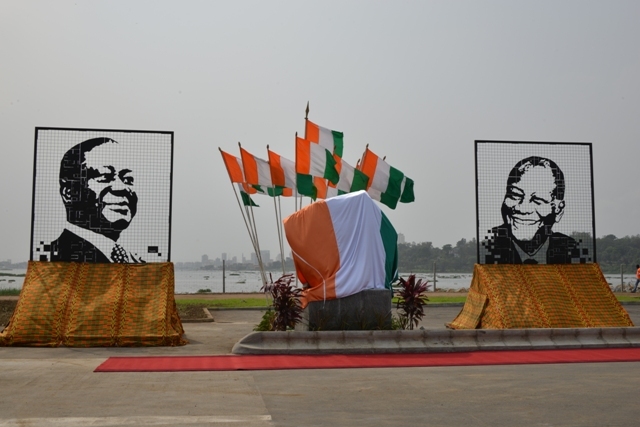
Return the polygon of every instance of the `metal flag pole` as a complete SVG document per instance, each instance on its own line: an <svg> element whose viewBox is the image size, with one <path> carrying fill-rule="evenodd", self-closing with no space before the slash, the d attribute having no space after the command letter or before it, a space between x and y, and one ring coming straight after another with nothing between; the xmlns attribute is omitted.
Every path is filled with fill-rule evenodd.
<svg viewBox="0 0 640 427"><path fill-rule="evenodd" d="M237 193L236 187L231 177L231 175L228 170L230 182L240 210L241 212L244 223L247 230L253 247L256 248L256 244L250 225L250 221L248 221L248 210L245 216L245 211L243 211L243 203L240 202L240 199ZM220 152L222 153L221 147L218 147ZM225 165L226 168L226 162ZM246 206L245 207L246 210Z"/></svg>
<svg viewBox="0 0 640 427"><path fill-rule="evenodd" d="M266 287L266 276L262 266L262 262L260 250L259 245L257 238L257 233L255 230L251 236L252 245L256 254L256 258L258 262L261 278L263 285L263 291L266 299L267 305L271 305L269 297L270 293L268 291ZM249 207L245 206L246 211L248 218L252 218L253 214L252 206ZM254 228L255 226L255 220L253 220ZM251 210L248 209L251 208Z"/></svg>
<svg viewBox="0 0 640 427"><path fill-rule="evenodd" d="M280 196L277 196L278 201L276 206L276 199L274 196L274 206L276 218L276 222L278 234L278 238L280 254L283 275L285 275L285 269L283 255L284 257L283 250L283 239L281 225L281 215Z"/></svg>
<svg viewBox="0 0 640 427"><path fill-rule="evenodd" d="M308 138L307 132L308 116L310 110L309 107L309 102L308 100L305 112L305 124L304 139L307 140ZM310 200L309 205L310 205L314 202L313 198L310 197ZM297 134L296 132L296 136L297 138ZM302 204L302 200L301 198L301 202Z"/></svg>
<svg viewBox="0 0 640 427"><path fill-rule="evenodd" d="M281 260L283 272L283 275L287 274L286 273L285 261L284 248L284 237L283 224L281 211L281 207L280 198L278 200L279 219L279 223L280 235L281 236L280 241L280 246Z"/></svg>
<svg viewBox="0 0 640 427"><path fill-rule="evenodd" d="M253 210L253 206L249 206L251 221L253 224L253 228L255 233L254 238L255 236L255 244L256 254L263 283L263 286L266 288L267 283L266 278L266 274L264 270L264 266L260 250L259 242L255 220L255 216Z"/></svg>

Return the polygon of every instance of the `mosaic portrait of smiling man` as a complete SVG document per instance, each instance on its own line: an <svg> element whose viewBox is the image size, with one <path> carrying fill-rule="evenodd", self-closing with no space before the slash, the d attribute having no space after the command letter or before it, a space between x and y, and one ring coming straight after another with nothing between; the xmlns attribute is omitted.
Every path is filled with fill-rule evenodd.
<svg viewBox="0 0 640 427"><path fill-rule="evenodd" d="M561 264L595 262L595 250L592 236L595 235L593 216L593 198L591 172L591 144L493 143L476 141L477 171L479 262L485 264ZM497 172L496 163L503 164L525 152L537 154L527 156L517 161L502 180L496 176ZM501 195L499 216L488 207L495 204L497 195ZM491 222L500 225L488 227ZM562 169L557 162L563 163Z"/></svg>
<svg viewBox="0 0 640 427"><path fill-rule="evenodd" d="M48 128L37 128L36 133L36 159L32 232L32 260L81 262L122 263L164 262L169 260L172 150L173 133L161 132L79 130ZM53 177L52 156L63 149L64 153L57 161L57 176ZM52 196L51 186L54 181L58 184L57 203ZM57 237L50 239L57 227Z"/></svg>

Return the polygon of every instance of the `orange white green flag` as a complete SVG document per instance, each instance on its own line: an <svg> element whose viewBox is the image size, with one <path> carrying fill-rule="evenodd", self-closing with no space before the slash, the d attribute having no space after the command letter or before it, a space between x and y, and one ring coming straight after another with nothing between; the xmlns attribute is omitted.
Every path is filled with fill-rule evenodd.
<svg viewBox="0 0 640 427"><path fill-rule="evenodd" d="M341 298L354 294L366 289L391 289L391 285L397 276L397 232L380 208L364 190L314 202L293 214L283 220L286 238L292 251L295 266L299 279L308 286L303 293L304 299L303 303Z"/></svg>
<svg viewBox="0 0 640 427"><path fill-rule="evenodd" d="M296 187L296 178L295 163L292 161L283 157L276 153L268 149L269 167L270 167L271 179L274 185L295 189Z"/></svg>
<svg viewBox="0 0 640 427"><path fill-rule="evenodd" d="M258 207L248 194L254 194L258 191L256 190L245 182L241 159L223 151L220 149L221 154L230 178L231 182L237 184L242 200L244 206L253 206Z"/></svg>
<svg viewBox="0 0 640 427"><path fill-rule="evenodd" d="M368 183L367 190L368 194L375 200L377 200L395 210L398 202L409 203L415 200L413 189L413 180L405 176L404 173L391 166L370 150L367 147L359 168L362 172L370 178Z"/></svg>
<svg viewBox="0 0 640 427"><path fill-rule="evenodd" d="M317 125L307 119L305 125L305 135L307 140L317 143L341 158L343 154L343 144L344 134L341 132L328 129Z"/></svg>
<svg viewBox="0 0 640 427"><path fill-rule="evenodd" d="M333 153L318 144L296 136L296 173L324 178L335 184L339 181L339 173L336 168L336 161L333 156Z"/></svg>
<svg viewBox="0 0 640 427"><path fill-rule="evenodd" d="M340 178L337 185L329 184L327 191L327 198L362 190L366 190L369 179L363 172L355 168L342 159L337 157L337 168L340 174Z"/></svg>
<svg viewBox="0 0 640 427"><path fill-rule="evenodd" d="M320 178L325 179L334 184L337 184L339 179L339 173L336 168L336 161L331 152L318 144L296 136L296 183L297 191L301 194L309 196L314 198L319 197L317 188L319 181L313 178Z"/></svg>
<svg viewBox="0 0 640 427"><path fill-rule="evenodd" d="M274 185L271 176L271 170L268 162L253 155L243 148L241 146L240 149L243 169L246 182L253 185L258 185L270 187Z"/></svg>

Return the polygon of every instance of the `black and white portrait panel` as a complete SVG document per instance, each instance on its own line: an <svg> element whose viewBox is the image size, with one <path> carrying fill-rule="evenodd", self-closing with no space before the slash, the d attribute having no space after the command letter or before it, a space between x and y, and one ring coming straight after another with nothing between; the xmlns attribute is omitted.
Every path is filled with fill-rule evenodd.
<svg viewBox="0 0 640 427"><path fill-rule="evenodd" d="M42 261L99 262L105 263L116 262L126 263L165 262L170 261L173 132L164 132L47 128L36 128L32 220L31 260Z"/></svg>
<svg viewBox="0 0 640 427"><path fill-rule="evenodd" d="M595 262L595 249L594 240L595 230L592 182L592 152L590 143L550 143L487 141L476 141L476 164L478 239L478 263L483 264L551 264L587 263Z"/></svg>

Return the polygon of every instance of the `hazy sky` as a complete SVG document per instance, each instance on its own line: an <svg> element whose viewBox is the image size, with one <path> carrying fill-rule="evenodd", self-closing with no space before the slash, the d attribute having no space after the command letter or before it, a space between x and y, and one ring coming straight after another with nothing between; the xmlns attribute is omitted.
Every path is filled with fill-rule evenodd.
<svg viewBox="0 0 640 427"><path fill-rule="evenodd" d="M267 158L266 145L293 161L295 132L304 133L304 108L309 100L311 121L345 133L344 159L354 166L366 145L414 180L416 202L382 209L408 242L431 241L437 246L475 237L474 140L593 142L597 237L609 234L620 236L640 234L640 1L309 1L4 1L0 1L0 260L27 261L29 254L35 126L156 130L175 131L172 261L199 260L201 255L249 256L252 248L217 147L239 156L237 142L257 156ZM278 246L273 202L259 196L258 227L261 247L275 253ZM291 205L284 203L283 216L292 213Z"/></svg>

